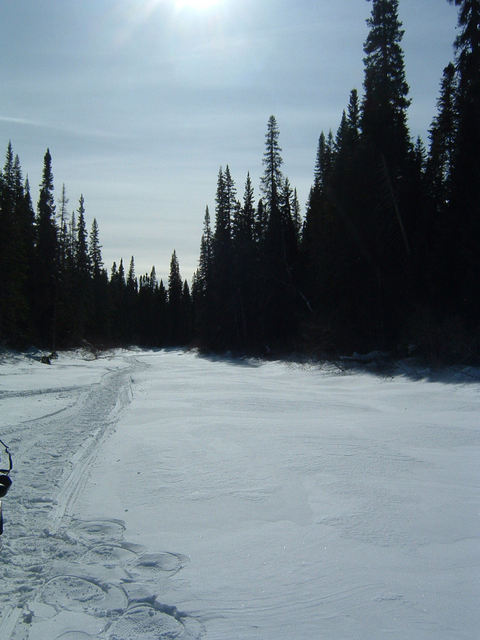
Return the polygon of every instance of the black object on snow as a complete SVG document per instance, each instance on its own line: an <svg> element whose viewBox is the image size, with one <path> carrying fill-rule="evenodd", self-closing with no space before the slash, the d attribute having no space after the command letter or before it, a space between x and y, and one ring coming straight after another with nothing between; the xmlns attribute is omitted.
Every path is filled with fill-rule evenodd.
<svg viewBox="0 0 480 640"><path fill-rule="evenodd" d="M7 494L8 490L12 484L12 481L8 474L9 474L13 467L13 462L12 457L7 445L0 439L0 443L4 448L7 455L9 464L8 469L0 468L0 498L2 498ZM2 505L0 499L0 536L3 532L3 524Z"/></svg>

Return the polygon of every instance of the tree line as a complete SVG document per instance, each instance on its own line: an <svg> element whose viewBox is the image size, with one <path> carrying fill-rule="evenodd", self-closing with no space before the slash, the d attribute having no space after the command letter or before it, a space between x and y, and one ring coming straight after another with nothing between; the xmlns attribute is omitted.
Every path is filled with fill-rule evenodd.
<svg viewBox="0 0 480 640"><path fill-rule="evenodd" d="M318 354L385 349L405 353L415 350L431 357L477 359L480 351L480 154L480 0L454 0L459 9L456 59L444 69L436 113L429 130L428 149L420 138L412 139L408 128L407 113L410 102L401 43L404 33L398 14L398 0L373 0L364 52L363 96L352 88L336 132L321 132L305 218L301 220L295 191L282 173L282 160L277 121L272 115L267 126L260 199L255 205L251 182L247 174L243 201L238 202L228 166L218 176L214 229L207 209L200 253L200 264L192 285L197 336L209 347L274 350L300 350Z"/></svg>
<svg viewBox="0 0 480 640"><path fill-rule="evenodd" d="M177 255L173 252L167 285L157 279L155 271L136 278L133 257L126 273L122 260L108 271L103 266L97 221L87 233L83 195L74 214L69 215L65 190L55 204L50 152L46 152L39 198L34 212L27 180L24 184L20 164L9 143L0 182L0 341L13 345L36 344L53 348L76 345L83 340L106 345L135 343L151 346L194 344L205 349L260 353L298 351L319 355L378 349L415 350L430 357L476 359L480 350L480 158L480 0L452 0L459 8L455 58L443 71L435 116L430 127L427 146L420 138L412 140L408 127L409 92L401 43L404 34L398 14L398 0L373 0L364 49L363 94L352 88L337 130L320 133L312 184L304 217L294 188L284 174L278 123L273 115L268 119L259 199L248 173L240 197L228 165L218 171L214 217L206 207L198 267L190 285L181 278Z"/></svg>
<svg viewBox="0 0 480 640"><path fill-rule="evenodd" d="M187 320L192 312L188 283L182 283L177 257L173 252L168 286L157 280L154 266L151 273L136 277L133 256L126 271L122 258L118 265L114 262L109 275L103 263L98 224L94 218L89 231L87 227L84 196L80 196L77 209L70 214L64 185L58 203L55 203L51 155L48 149L45 153L42 178L36 212L33 207L28 180L23 181L20 161L9 142L4 167L0 175L0 341L5 345L20 347L34 345L54 351L58 348L72 347L88 342L98 347L137 343L151 346L186 343L192 336L191 322Z"/></svg>

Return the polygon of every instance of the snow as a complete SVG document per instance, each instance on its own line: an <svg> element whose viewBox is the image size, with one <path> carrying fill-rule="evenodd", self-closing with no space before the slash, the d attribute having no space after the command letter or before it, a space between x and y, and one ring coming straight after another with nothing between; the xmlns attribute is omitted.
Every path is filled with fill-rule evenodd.
<svg viewBox="0 0 480 640"><path fill-rule="evenodd" d="M4 356L0 366L0 436L9 446L14 458L13 485L3 502L5 527L0 554L0 640L283 640L346 639L473 640L480 629L480 481L479 379L451 375L432 381L409 368L390 376L324 366L199 357L190 351L112 351L94 360L79 352L63 353L50 367L26 356Z"/></svg>

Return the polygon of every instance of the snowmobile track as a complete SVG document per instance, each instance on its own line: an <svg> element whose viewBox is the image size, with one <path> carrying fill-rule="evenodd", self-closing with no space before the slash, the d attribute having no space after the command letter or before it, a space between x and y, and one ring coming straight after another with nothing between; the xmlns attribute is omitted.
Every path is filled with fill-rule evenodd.
<svg viewBox="0 0 480 640"><path fill-rule="evenodd" d="M159 602L155 594L164 581L179 571L188 560L183 555L167 552L151 553L124 540L125 527L120 520L84 521L72 518L73 507L88 478L89 469L104 441L111 435L120 416L132 398L132 373L143 365L133 358L127 358L127 367L105 373L99 383L83 387L50 389L46 392L62 393L68 389L76 398L75 402L61 409L17 425L10 440L29 445L15 448L15 489L9 497L6 528L0 559L0 640L35 640L46 635L53 640L122 640L129 637L134 626L138 638L152 640L163 639L195 640L203 634L201 625L193 618ZM57 435L68 430L68 437ZM25 395L9 393L8 397Z"/></svg>

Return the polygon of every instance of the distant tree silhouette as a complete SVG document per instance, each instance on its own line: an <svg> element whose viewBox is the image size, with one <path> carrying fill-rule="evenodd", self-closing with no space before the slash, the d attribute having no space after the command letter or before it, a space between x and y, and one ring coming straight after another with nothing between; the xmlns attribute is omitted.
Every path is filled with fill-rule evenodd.
<svg viewBox="0 0 480 640"><path fill-rule="evenodd" d="M169 344L176 345L182 344L183 322L182 293L183 285L177 256L174 249L171 259L168 286L168 303L169 325Z"/></svg>
<svg viewBox="0 0 480 640"><path fill-rule="evenodd" d="M57 337L56 333L58 288L58 253L57 230L55 218L54 187L53 183L52 162L48 148L44 157L43 173L37 208L36 225L35 276L35 312L38 337L41 344L55 350Z"/></svg>
<svg viewBox="0 0 480 640"><path fill-rule="evenodd" d="M480 159L478 151L480 143L480 0L455 0L455 5L459 6L458 26L459 32L455 42L458 82L456 100L456 107L458 119L454 161L452 169L452 222L457 228L458 247L454 251L456 258L452 264L456 286L454 304L468 322L470 329L478 329L480 325L480 257L479 253L480 235Z"/></svg>

